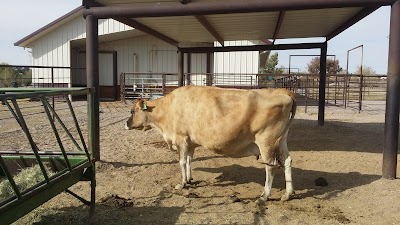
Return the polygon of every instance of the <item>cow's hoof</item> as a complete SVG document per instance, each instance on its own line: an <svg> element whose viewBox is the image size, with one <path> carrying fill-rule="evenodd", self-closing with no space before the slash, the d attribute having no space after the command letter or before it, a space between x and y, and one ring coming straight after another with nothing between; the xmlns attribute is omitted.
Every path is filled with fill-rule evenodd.
<svg viewBox="0 0 400 225"><path fill-rule="evenodd" d="M183 184L178 184L175 186L175 190L180 190L184 188L186 186Z"/></svg>
<svg viewBox="0 0 400 225"><path fill-rule="evenodd" d="M267 201L267 198L263 197L258 198L255 202L256 204L256 205L260 206L264 205Z"/></svg>
<svg viewBox="0 0 400 225"><path fill-rule="evenodd" d="M265 202L268 200L269 193L268 195L266 194L265 193L265 192L261 192L263 193L261 194L259 199L256 201L260 201Z"/></svg>
<svg viewBox="0 0 400 225"><path fill-rule="evenodd" d="M286 201L290 199L290 196L286 194L282 196L281 199L282 202Z"/></svg>
<svg viewBox="0 0 400 225"><path fill-rule="evenodd" d="M187 184L194 184L193 179L194 178L190 178L187 182Z"/></svg>
<svg viewBox="0 0 400 225"><path fill-rule="evenodd" d="M263 196L265 195L261 195L259 199L256 200L256 203L259 204L267 202L268 198L268 197Z"/></svg>
<svg viewBox="0 0 400 225"><path fill-rule="evenodd" d="M281 201L284 201L282 202L289 200L290 200L291 195L295 194L294 193L294 190L292 193L286 193L281 197Z"/></svg>

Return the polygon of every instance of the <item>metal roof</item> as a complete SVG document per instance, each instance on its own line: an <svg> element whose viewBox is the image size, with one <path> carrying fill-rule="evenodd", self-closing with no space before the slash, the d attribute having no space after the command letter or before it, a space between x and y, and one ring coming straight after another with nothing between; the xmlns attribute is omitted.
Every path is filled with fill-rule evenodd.
<svg viewBox="0 0 400 225"><path fill-rule="evenodd" d="M90 7L91 13L96 13L101 10L114 7L116 12L122 13L110 18L134 27L138 30L161 39L173 45L178 46L192 42L205 42L243 40L257 40L320 37L326 37L330 39L371 13L381 6L391 4L395 0L349 0L345 1L335 0L327 0L323 1L317 0L245 0L137 0L84 0L83 4ZM78 8L14 44L20 46L27 46L29 42L45 34L55 27L62 25L64 21L81 14L83 7ZM144 15L131 17L129 7ZM270 3L271 7L251 7L251 4L263 6ZM160 14L162 8L168 8L168 13ZM303 7L295 6L303 3ZM210 11L207 11L208 4ZM112 36L106 39L111 40Z"/></svg>

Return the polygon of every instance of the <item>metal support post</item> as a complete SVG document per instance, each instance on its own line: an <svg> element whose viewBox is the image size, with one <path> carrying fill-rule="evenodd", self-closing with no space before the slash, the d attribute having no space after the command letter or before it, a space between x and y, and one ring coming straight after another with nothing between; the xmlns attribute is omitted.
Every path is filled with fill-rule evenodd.
<svg viewBox="0 0 400 225"><path fill-rule="evenodd" d="M178 86L180 87L184 86L184 73L183 75L184 67L184 53L181 51L179 51L178 54Z"/></svg>
<svg viewBox="0 0 400 225"><path fill-rule="evenodd" d="M319 127L324 125L325 107L325 98L326 78L326 68L327 48L327 42L325 42L321 48L320 65L320 70L319 89L319 98L318 117L318 123Z"/></svg>
<svg viewBox="0 0 400 225"><path fill-rule="evenodd" d="M206 85L208 86L212 86L213 81L211 71L211 53L206 53Z"/></svg>
<svg viewBox="0 0 400 225"><path fill-rule="evenodd" d="M89 142L95 145L90 147L95 155L93 156L95 161L100 160L100 144L99 111L99 67L98 44L98 18L92 15L88 15L86 18L86 61L87 65L86 69L87 73L87 87L96 89L93 95L93 118L94 116L93 124L90 124L91 128L90 131L93 132L93 135L88 135L95 140Z"/></svg>
<svg viewBox="0 0 400 225"><path fill-rule="evenodd" d="M187 53L187 70L186 85L190 85L191 83L191 62L192 64L191 57L191 53Z"/></svg>
<svg viewBox="0 0 400 225"><path fill-rule="evenodd" d="M383 156L382 177L388 179L395 179L396 177L399 132L399 117L400 95L400 19L400 1L398 1L393 4L391 8L390 31L389 47L388 66L387 91L386 102L385 127L385 134Z"/></svg>

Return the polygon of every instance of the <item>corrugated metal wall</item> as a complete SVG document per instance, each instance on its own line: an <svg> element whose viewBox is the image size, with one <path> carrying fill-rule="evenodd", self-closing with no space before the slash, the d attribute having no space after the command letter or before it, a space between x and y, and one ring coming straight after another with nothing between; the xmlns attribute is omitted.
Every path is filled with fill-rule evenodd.
<svg viewBox="0 0 400 225"><path fill-rule="evenodd" d="M118 75L124 72L159 73L178 73L178 55L176 47L168 44L154 37L147 35L140 36L116 41L114 41L99 43L99 51L117 51L117 71ZM206 73L206 54L192 54L192 58L191 69L192 73ZM73 49L72 66L77 67L85 67L85 54L78 51L83 49ZM85 71L73 71L73 84L78 85L84 85L86 81ZM110 60L104 62L100 56L100 64L108 63L108 64L113 62ZM187 64L185 63L184 71L187 72ZM172 77L169 80L177 79ZM108 65L110 68L112 65Z"/></svg>
<svg viewBox="0 0 400 225"><path fill-rule="evenodd" d="M71 62L70 41L86 38L86 21L80 16L79 16L65 24L59 28L36 40L32 45L32 57L33 65L49 66L71 67ZM130 27L113 20L109 19L107 20L99 20L99 35L109 34L115 32L119 32L133 29ZM33 69L33 83L51 83L51 69ZM70 73L69 69L55 69L54 71L55 83L70 83Z"/></svg>
<svg viewBox="0 0 400 225"><path fill-rule="evenodd" d="M146 35L114 41L100 43L99 46L100 51L117 51L117 61L118 75L123 72L177 73L178 56L176 47L168 44L156 38ZM40 38L32 44L32 51L33 65L47 66L80 67L85 67L85 58L83 53L78 53L86 49L71 48L71 42L76 41L82 41L86 36L86 21L80 16L79 16L55 30ZM231 52L229 53L217 53L211 58L212 67L211 72L219 73L254 74L258 73L258 52ZM54 69L54 83L62 83L70 85L71 80L70 75L72 73L74 77L72 83L82 85L86 83L85 71L69 71L69 69ZM192 78L192 83L198 85L203 85L206 69L206 54L192 54L191 73L198 74ZM99 35L103 35L118 32L127 31L133 29L111 19L107 20L99 20ZM51 69L33 69L33 83L51 83ZM225 46L236 45L252 45L256 43L250 41L226 41ZM103 60L102 65L108 68L112 68L112 60ZM184 47L197 46L200 43L186 43ZM185 62L185 67L184 71L187 72L187 63Z"/></svg>
<svg viewBox="0 0 400 225"><path fill-rule="evenodd" d="M206 80L207 58L207 54L199 53L195 53L197 54L191 54L191 72L189 76L190 76L190 84L193 85L203 86L206 85ZM187 63L185 63L185 67L184 71L187 72ZM187 55L185 59L186 61L187 59ZM213 67L211 64L211 70ZM214 70L210 71L213 72L213 71ZM211 62L212 63L212 59Z"/></svg>
<svg viewBox="0 0 400 225"><path fill-rule="evenodd" d="M217 73L225 73L225 74L229 73L252 74L257 74L259 69L259 51L253 51L251 52L226 52L222 53L220 52L214 54L214 72ZM226 46L246 46L250 45L259 44L254 41L225 41L224 44ZM216 42L215 46L222 46Z"/></svg>
<svg viewBox="0 0 400 225"><path fill-rule="evenodd" d="M112 53L99 53L99 82L100 86L113 86L113 57ZM71 70L72 76L72 86L86 86L86 70ZM86 65L86 56L85 52L81 52L73 51L74 52L73 56L72 67L77 67L84 68Z"/></svg>
<svg viewBox="0 0 400 225"><path fill-rule="evenodd" d="M243 86L254 85L256 80L256 76L259 72L259 51L253 51L249 52L232 52L214 53L214 71L216 74L214 81L215 85L238 85ZM225 41L224 44L226 46L246 46L251 45L260 44L261 41L248 41L244 40L242 41ZM214 46L221 46L217 41Z"/></svg>
<svg viewBox="0 0 400 225"><path fill-rule="evenodd" d="M125 72L140 72L163 73L178 73L178 57L177 48L151 36L146 35L138 37L115 41L100 44L100 49L106 51L112 50L118 52L118 73ZM205 72L206 68L205 59L205 53L203 57L192 57L192 72ZM185 65L185 71L187 71L186 64Z"/></svg>

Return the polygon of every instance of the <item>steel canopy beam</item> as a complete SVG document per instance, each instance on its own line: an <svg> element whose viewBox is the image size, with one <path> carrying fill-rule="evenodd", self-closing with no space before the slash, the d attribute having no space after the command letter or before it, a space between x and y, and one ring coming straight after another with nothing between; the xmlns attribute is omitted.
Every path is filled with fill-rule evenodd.
<svg viewBox="0 0 400 225"><path fill-rule="evenodd" d="M168 43L172 45L177 47L179 43L179 42L147 26L133 19L125 18L120 18L114 17L115 20L122 23L137 29L143 32L155 37Z"/></svg>
<svg viewBox="0 0 400 225"><path fill-rule="evenodd" d="M133 19L127 18L115 17L111 18L113 19L124 24L141 31L157 38L177 47L178 45L178 41L167 36L143 24ZM84 5L90 7L103 7L106 5L97 2L93 0L84 0Z"/></svg>
<svg viewBox="0 0 400 225"><path fill-rule="evenodd" d="M233 0L231 1L209 1L193 2L189 4L173 3L141 4L137 4L118 6L98 7L94 8L84 9L84 16L90 15L94 15L100 19L116 17L126 17L130 18L139 17L153 17L176 16L184 16L203 15L220 14L243 13L260 12L298 10L309 9L337 8L350 7L376 7L388 5L392 5L397 0L323 0L325 1L317 0L271 0L267 1L253 0L249 0L245 1L241 0Z"/></svg>
<svg viewBox="0 0 400 225"><path fill-rule="evenodd" d="M306 49L321 48L324 46L324 42L319 42L321 43L312 43L290 44L268 45L264 45L242 46L236 46L214 47L203 47L183 48L179 48L179 51L181 51L185 53L199 53L220 52L245 51L254 51L275 50L280 50L301 49Z"/></svg>
<svg viewBox="0 0 400 225"><path fill-rule="evenodd" d="M207 19L205 16L201 15L194 16L207 30L223 47L224 45L224 41L223 39L216 30Z"/></svg>
<svg viewBox="0 0 400 225"><path fill-rule="evenodd" d="M285 11L280 11L278 19L276 25L275 30L273 36L273 43L274 45L275 41L278 37L280 30L283 20L285 13Z"/></svg>
<svg viewBox="0 0 400 225"><path fill-rule="evenodd" d="M328 34L326 35L326 39L329 40L341 33L345 30L353 25L376 10L380 7L378 6L373 6L375 7L370 7L362 9L362 10L345 22L334 30Z"/></svg>

